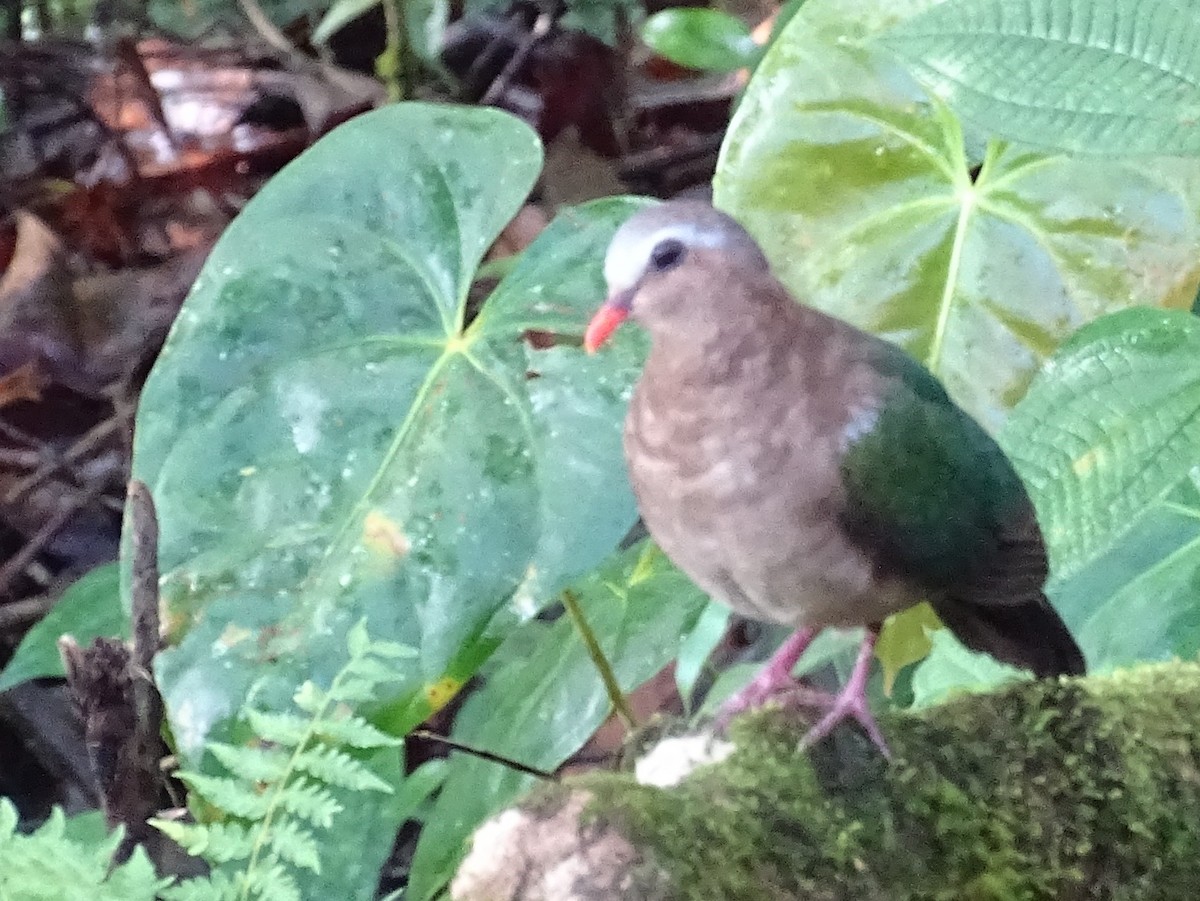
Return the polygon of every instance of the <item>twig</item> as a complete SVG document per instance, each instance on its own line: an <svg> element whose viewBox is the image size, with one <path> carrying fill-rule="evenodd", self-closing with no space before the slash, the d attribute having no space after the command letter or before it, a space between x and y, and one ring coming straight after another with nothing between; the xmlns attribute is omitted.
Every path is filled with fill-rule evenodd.
<svg viewBox="0 0 1200 901"><path fill-rule="evenodd" d="M478 35L487 38L484 47L474 58L460 80L467 96L472 97L481 95L486 86L482 81L484 73L490 72L510 48L519 45L528 28L520 11L515 11L502 18L483 16L471 20L468 28L462 19L448 26L442 43L443 53L450 57L463 53L466 47L472 46ZM487 78L488 85L493 79Z"/></svg>
<svg viewBox="0 0 1200 901"><path fill-rule="evenodd" d="M0 566L0 594L7 592L10 584L45 546L53 538L66 526L79 510L91 503L103 491L103 486L97 483L88 487L80 494L73 497L54 514L16 554Z"/></svg>
<svg viewBox="0 0 1200 901"><path fill-rule="evenodd" d="M154 504L148 487L140 480L131 480L128 487L132 557L131 600L132 631L134 648L133 663L149 681L153 659L160 646L158 545L159 529ZM156 719L162 715L159 709Z"/></svg>
<svg viewBox="0 0 1200 901"><path fill-rule="evenodd" d="M615 713L623 721L628 731L633 731L637 725L636 719L620 686L609 662L585 617L576 595L571 590L564 590L561 596L565 608L581 638L588 653L598 671Z"/></svg>
<svg viewBox="0 0 1200 901"><path fill-rule="evenodd" d="M30 450L16 450L0 448L0 466L4 466L22 469L32 469L45 462L45 457L41 452Z"/></svg>
<svg viewBox="0 0 1200 901"><path fill-rule="evenodd" d="M549 12L541 12L529 32L479 101L480 105L488 106L497 103L503 96L538 42L547 35L556 18Z"/></svg>
<svg viewBox="0 0 1200 901"><path fill-rule="evenodd" d="M39 448L43 446L38 439L0 418L0 435L28 448Z"/></svg>
<svg viewBox="0 0 1200 901"><path fill-rule="evenodd" d="M164 750L160 738L162 703L154 685L151 670L159 642L158 601L157 522L151 497L144 484L134 481L129 487L133 558L133 649L116 638L96 638L88 648L81 648L69 634L59 640L69 686L83 716L90 761L100 790L101 804L109 826L124 825L126 834L113 854L113 866L128 859L137 844L153 845L157 835L146 820L156 811L162 776L160 761Z"/></svg>
<svg viewBox="0 0 1200 901"><path fill-rule="evenodd" d="M290 56L299 55L299 51L287 37L270 20L255 0L238 0L239 7L263 40L276 49Z"/></svg>
<svg viewBox="0 0 1200 901"><path fill-rule="evenodd" d="M138 49L137 43L131 36L120 36L110 51L113 59L124 63L136 86L139 96L148 108L151 115L163 131L172 149L178 152L180 148L179 140L166 115L162 102L162 96L154 85L144 59Z"/></svg>
<svg viewBox="0 0 1200 901"><path fill-rule="evenodd" d="M740 89L740 85L735 75L715 75L673 82L656 82L652 87L640 90L630 95L628 102L632 110L639 114L692 104L726 101L732 101Z"/></svg>
<svg viewBox="0 0 1200 901"><path fill-rule="evenodd" d="M408 45L407 23L404 17L403 0L381 0L385 29L385 47L382 58L387 64L383 67L376 63L377 74L384 80L390 102L401 102L412 89L408 60L410 49Z"/></svg>
<svg viewBox="0 0 1200 901"><path fill-rule="evenodd" d="M54 606L57 598L48 594L41 595L0 605L0 631L23 629L43 616Z"/></svg>
<svg viewBox="0 0 1200 901"><path fill-rule="evenodd" d="M557 777L554 773L528 765L516 760L487 750L463 743L454 739L423 729L418 729L410 733L410 737L418 738L444 745L454 750L468 754L547 781L557 781Z"/></svg>
<svg viewBox="0 0 1200 901"><path fill-rule="evenodd" d="M94 450L96 446L118 428L124 425L128 412L118 411L111 416L99 423L83 435L61 455L55 455L41 465L33 472L13 485L4 498L4 503L9 505L19 502L31 491L57 472L65 469ZM78 474L71 472L76 482L80 481Z"/></svg>
<svg viewBox="0 0 1200 901"><path fill-rule="evenodd" d="M702 136L686 143L653 148L649 150L625 156L619 163L618 174L622 179L641 178L660 173L676 165L686 164L719 152L723 138L723 133Z"/></svg>

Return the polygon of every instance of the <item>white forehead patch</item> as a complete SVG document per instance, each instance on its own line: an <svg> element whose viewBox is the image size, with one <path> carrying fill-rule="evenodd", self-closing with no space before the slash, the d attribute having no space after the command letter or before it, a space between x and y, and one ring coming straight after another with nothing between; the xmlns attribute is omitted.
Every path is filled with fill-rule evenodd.
<svg viewBox="0 0 1200 901"><path fill-rule="evenodd" d="M619 230L606 255L604 266L604 275L610 293L627 290L639 281L649 266L651 253L658 244L665 240L676 239L688 248L713 248L725 246L728 242L728 235L721 230L702 227L690 222L675 222L663 225L647 233L638 229L625 234L623 229Z"/></svg>

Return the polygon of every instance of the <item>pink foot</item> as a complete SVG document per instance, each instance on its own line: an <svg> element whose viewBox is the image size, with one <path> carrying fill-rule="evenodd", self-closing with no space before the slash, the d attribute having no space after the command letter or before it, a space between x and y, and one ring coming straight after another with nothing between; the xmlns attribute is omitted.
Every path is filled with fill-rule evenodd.
<svg viewBox="0 0 1200 901"><path fill-rule="evenodd" d="M801 742L801 748L808 748L827 737L837 725L847 719L855 719L872 742L887 759L891 760L891 754L868 704L866 691L871 659L877 635L873 630L869 630L861 645L851 676L841 692L820 706L828 705L828 711L810 730Z"/></svg>
<svg viewBox="0 0 1200 901"><path fill-rule="evenodd" d="M759 707L775 697L788 707L813 707L825 711L822 717L810 730L801 742L801 748L810 747L830 734L838 724L847 719L854 719L884 756L890 760L891 755L867 702L866 687L876 636L874 630L869 630L861 646L851 676L844 688L836 695L803 687L790 673L817 633L811 629L800 629L787 639L751 682L724 703L716 715L716 729L723 730L735 715Z"/></svg>
<svg viewBox="0 0 1200 901"><path fill-rule="evenodd" d="M798 629L780 646L749 684L726 700L716 714L716 726L719 731L724 729L733 717L746 711L756 709L775 696L789 694L801 688L790 672L817 634L814 629Z"/></svg>

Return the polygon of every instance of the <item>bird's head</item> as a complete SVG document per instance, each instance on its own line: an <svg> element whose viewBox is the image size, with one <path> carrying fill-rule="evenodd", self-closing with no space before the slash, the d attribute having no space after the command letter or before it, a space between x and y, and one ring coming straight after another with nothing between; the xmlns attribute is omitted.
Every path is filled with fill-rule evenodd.
<svg viewBox="0 0 1200 901"><path fill-rule="evenodd" d="M681 321L681 317L712 315L712 311L697 302L696 277L706 271L712 275L736 277L743 270L759 273L768 271L768 262L753 239L735 220L702 201L672 201L643 209L626 221L616 232L605 256L604 271L609 297L591 320L583 344L589 353L595 352L628 316L652 330Z"/></svg>

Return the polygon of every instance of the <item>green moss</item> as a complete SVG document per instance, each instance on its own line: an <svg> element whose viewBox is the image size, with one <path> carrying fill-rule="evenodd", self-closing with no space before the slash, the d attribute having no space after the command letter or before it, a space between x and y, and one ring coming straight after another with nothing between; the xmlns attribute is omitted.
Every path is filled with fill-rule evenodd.
<svg viewBox="0 0 1200 901"><path fill-rule="evenodd" d="M621 774L595 775L566 783L595 793L588 815L618 828L673 878L676 898L692 901L783 899L904 899L1006 901L1025 899L1194 899L1200 880L1200 759L1195 738L1200 716L1200 665L1163 664L1092 679L1022 683L994 693L964 698L915 714L889 714L882 723L896 759L889 765L849 728L806 755L796 750L804 724L779 710L757 712L734 725L735 753L724 762L700 770L680 786L666 790L640 786Z"/></svg>

